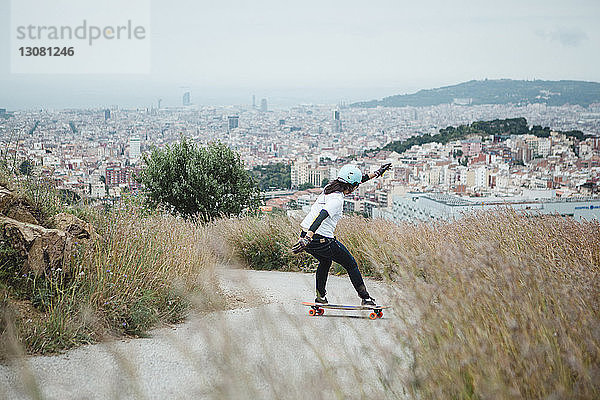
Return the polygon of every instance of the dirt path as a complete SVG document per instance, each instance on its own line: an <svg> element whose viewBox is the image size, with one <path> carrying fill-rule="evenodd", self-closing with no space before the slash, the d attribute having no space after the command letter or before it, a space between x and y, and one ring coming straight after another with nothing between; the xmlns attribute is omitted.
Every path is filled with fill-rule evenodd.
<svg viewBox="0 0 600 400"><path fill-rule="evenodd" d="M311 398L405 398L403 381L409 358L400 343L400 321L392 311L386 312L383 319L370 321L367 312L345 312L328 309L322 317L309 317L306 308L299 302L313 299L314 278L312 274L223 269L218 272L225 294L237 304L235 309L191 317L188 321L173 328L163 328L150 332L152 337L85 346L57 356L29 358L25 364L17 367L0 367L0 398L19 399L35 398L54 399L168 399L209 398L225 399L286 398L296 399ZM356 304L358 299L347 277L331 277L328 282L328 299L333 302ZM382 283L366 280L369 291L381 303L393 301L391 292Z"/></svg>

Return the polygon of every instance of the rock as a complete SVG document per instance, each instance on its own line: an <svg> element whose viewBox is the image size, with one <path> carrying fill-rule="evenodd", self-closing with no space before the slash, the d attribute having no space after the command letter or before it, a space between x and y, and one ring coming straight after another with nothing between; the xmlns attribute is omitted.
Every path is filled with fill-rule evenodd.
<svg viewBox="0 0 600 400"><path fill-rule="evenodd" d="M14 197L13 194L9 190L5 188L0 186L0 211L2 211L6 209L8 205L12 203L14 201Z"/></svg>
<svg viewBox="0 0 600 400"><path fill-rule="evenodd" d="M5 241L13 248L19 251L26 260L24 264L24 272L32 272L38 276L53 269L64 267L65 263L69 259L72 249L72 243L70 235L63 231L56 229L49 229L41 226L18 221L14 219L6 217L0 217L0 234Z"/></svg>
<svg viewBox="0 0 600 400"><path fill-rule="evenodd" d="M71 255L73 242L79 243L96 240L99 236L92 225L70 214L62 213L55 215L51 221L57 229L49 229L38 225L38 221L35 217L36 211L25 199L19 198L6 188L0 186L0 239L19 252L25 260L24 267L24 272L32 272L38 275L45 273L53 269L64 268Z"/></svg>
<svg viewBox="0 0 600 400"><path fill-rule="evenodd" d="M95 231L94 227L89 223L78 218L72 214L64 213L60 213L51 218L55 227L68 233L77 241L96 240L99 235Z"/></svg>
<svg viewBox="0 0 600 400"><path fill-rule="evenodd" d="M30 210L30 207L25 203L19 201L9 206L8 210L3 213L8 217L14 219L18 221L33 224L39 224L38 220L34 217Z"/></svg>
<svg viewBox="0 0 600 400"><path fill-rule="evenodd" d="M18 221L34 224L39 224L38 220L33 214L39 214L29 202L22 198L15 197L11 191L3 187L0 187L0 213Z"/></svg>

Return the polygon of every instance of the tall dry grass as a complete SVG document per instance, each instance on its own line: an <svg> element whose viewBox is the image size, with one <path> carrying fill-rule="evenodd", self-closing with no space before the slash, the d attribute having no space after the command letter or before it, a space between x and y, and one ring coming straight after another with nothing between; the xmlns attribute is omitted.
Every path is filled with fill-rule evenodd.
<svg viewBox="0 0 600 400"><path fill-rule="evenodd" d="M386 221L349 217L341 220L336 233L356 258L363 273L384 278L398 298L389 298L394 307L386 322L396 349L382 348L368 355L362 353L335 355L350 360L367 357L384 361L384 374L375 371L382 385L370 387L360 367L350 371L351 380L340 385L324 350L312 342L300 320L289 318L296 331L281 331L281 318L261 318L260 326L272 326L257 345L268 346L274 338L290 336L309 344L321 366L314 369L315 379L327 377L327 385L314 386L342 399L347 392L359 398L375 392L377 398L403 397L405 387L413 398L456 399L568 398L589 399L600 398L600 224L596 221L576 221L558 216L522 215L509 210L474 214L452 222L395 225ZM180 315L178 306L190 300L189 294L200 291L199 301L209 306L216 287L209 266L219 262L238 262L250 268L296 270L311 262L310 255L292 256L288 250L298 237L298 222L282 217L247 218L223 220L203 226L162 215L143 216L141 210L121 210L106 218L102 241L84 251L86 260L73 272L88 290L81 307L68 308L73 312L60 314L109 329L135 333L132 327L147 328L140 321L168 320ZM207 327L208 340L223 340L213 344L217 362L213 367L217 377L216 398L229 398L233 392L251 395L258 386L252 381L255 371L261 371L274 398L295 398L312 392L283 372L287 366L273 361L274 368L265 368L263 359L243 358L246 341L213 317L214 326ZM408 369L394 354L409 350L412 360ZM365 337L364 349L373 344ZM204 364L199 363L198 375L202 374Z"/></svg>
<svg viewBox="0 0 600 400"><path fill-rule="evenodd" d="M205 311L221 307L221 298L214 273L216 259L208 244L208 231L199 224L164 214L150 214L133 204L124 204L124 208L105 213L86 209L87 217L99 231L98 240L85 244L76 244L77 250L70 261L62 267L39 276L18 273L18 269L2 282L4 320L1 331L5 333L8 320L16 325L17 338L28 353L51 353L81 344L94 342L106 336L134 335L143 336L151 328L160 323L171 323L181 321L192 304ZM3 356L9 356L10 350L3 345Z"/></svg>
<svg viewBox="0 0 600 400"><path fill-rule="evenodd" d="M212 247L217 255L226 263L231 263L258 270L274 270L291 271L308 270L312 268L313 260L308 254L293 255L290 251L290 246L298 239L300 230L299 221L280 216L263 215L258 217L249 217L225 219L213 222L209 228L213 234L212 239Z"/></svg>
<svg viewBox="0 0 600 400"><path fill-rule="evenodd" d="M524 216L505 209L499 212L474 214L454 222L395 226L382 221L367 222L361 219L348 218L341 227L340 237L347 236L351 252L392 280L393 284L411 291L411 304L405 304L396 311L405 319L407 328L403 334L415 357L410 386L414 394L429 398L600 398L600 224L596 221L576 221L558 216L540 215ZM414 320L412 310L416 307L420 318Z"/></svg>
<svg viewBox="0 0 600 400"><path fill-rule="evenodd" d="M494 212L474 214L452 222L396 225L382 220L370 220L359 217L347 217L341 220L335 233L354 256L364 274L387 279L393 287L407 293L393 311L405 322L396 334L398 345L410 348L415 359L406 383L415 398L600 398L600 226L598 221L581 221L550 215L522 215L510 210L498 210ZM220 221L218 226L224 246L248 267L260 269L269 264L275 269L288 269L294 264L286 264L289 255L282 246L290 246L297 238L298 222L282 217ZM276 263L263 262L275 254Z"/></svg>
<svg viewBox="0 0 600 400"><path fill-rule="evenodd" d="M101 228L101 239L82 254L79 265L80 271L92 277L88 283L93 307L101 310L111 326L122 328L125 332L138 334L145 331L158 321L176 322L182 320L190 300L204 309L212 309L220 307L220 295L214 272L216 259L208 244L209 233L205 227L195 221L187 221L169 214L145 214L144 210L132 204L108 214L99 214L95 224Z"/></svg>

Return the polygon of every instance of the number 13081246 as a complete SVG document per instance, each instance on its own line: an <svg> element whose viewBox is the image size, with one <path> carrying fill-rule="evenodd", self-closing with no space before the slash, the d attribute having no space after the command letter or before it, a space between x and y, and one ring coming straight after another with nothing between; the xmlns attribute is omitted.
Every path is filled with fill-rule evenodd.
<svg viewBox="0 0 600 400"><path fill-rule="evenodd" d="M75 52L74 47L19 47L19 52L20 56L28 57L32 56L36 57L43 56L53 57L68 56L74 56Z"/></svg>

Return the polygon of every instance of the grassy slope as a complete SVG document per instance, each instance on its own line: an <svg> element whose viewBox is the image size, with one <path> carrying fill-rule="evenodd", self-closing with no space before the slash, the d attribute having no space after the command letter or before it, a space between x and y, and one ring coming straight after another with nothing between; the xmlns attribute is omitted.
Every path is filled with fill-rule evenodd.
<svg viewBox="0 0 600 400"><path fill-rule="evenodd" d="M215 264L214 253L205 246L208 234L205 228L198 224L162 214L149 214L132 202L122 204L123 208L103 213L85 206L69 206L62 201L58 193L47 187L14 181L5 181L15 192L35 206L43 216L42 221L47 226L51 216L59 212L70 212L91 222L100 234L99 240L85 245L79 244L71 260L61 268L38 276L23 273L22 260L5 244L0 247L0 335L0 359L15 352L40 353L52 353L84 343L94 342L107 335L144 335L147 330L159 323L181 321L192 302L201 309L213 309L219 306L213 268Z"/></svg>
<svg viewBox="0 0 600 400"><path fill-rule="evenodd" d="M454 222L402 226L355 217L342 219L338 227L337 236L352 251L364 273L383 278L410 294L411 304L399 304L394 313L405 320L405 329L397 332L398 346L408 346L415 356L408 388L423 398L599 398L600 389L600 226L597 221L578 222L555 216L522 216L509 211L473 215ZM255 269L297 270L312 265L309 255L293 256L287 251L298 235L298 222L280 216L223 220L202 226L165 215L149 214L132 204L108 214L62 207L85 216L98 227L102 239L79 252L63 270L41 278L4 276L0 301L16 321L17 335L30 352L54 351L97 339L105 334L142 334L156 322L180 320L190 302L196 302L203 308L216 307L206 299L217 299L212 266L217 262L238 262ZM10 350L11 325L2 327L4 351Z"/></svg>
<svg viewBox="0 0 600 400"><path fill-rule="evenodd" d="M407 329L398 333L399 345L410 346L415 358L409 386L415 395L432 398L597 398L600 394L600 226L598 221L579 222L556 216L526 217L507 210L496 213L479 214L448 223L397 226L380 220L374 221L357 217L343 218L338 227L338 237L356 257L363 272L388 279L392 284L410 292L415 303L399 305L396 311L405 321ZM252 268L290 268L288 255L281 248L281 241L292 243L297 233L297 223L282 217L228 221L217 225L232 246L230 255ZM310 258L295 259L296 268ZM416 323L412 315L416 308L420 316Z"/></svg>

